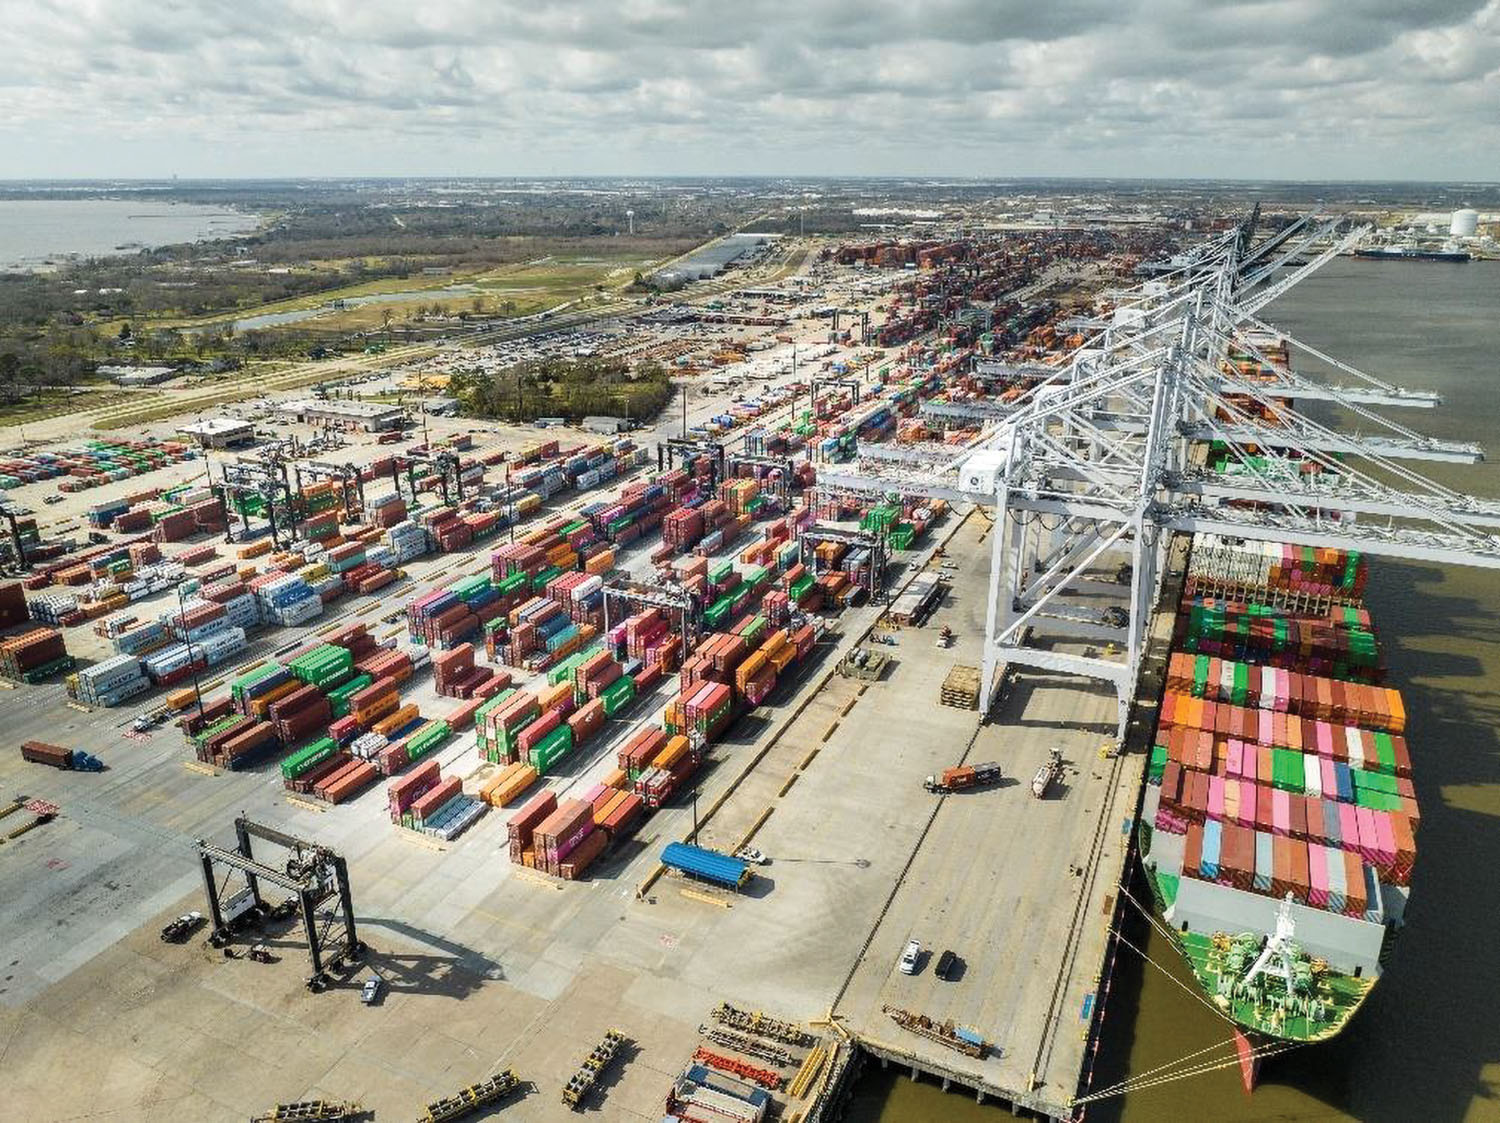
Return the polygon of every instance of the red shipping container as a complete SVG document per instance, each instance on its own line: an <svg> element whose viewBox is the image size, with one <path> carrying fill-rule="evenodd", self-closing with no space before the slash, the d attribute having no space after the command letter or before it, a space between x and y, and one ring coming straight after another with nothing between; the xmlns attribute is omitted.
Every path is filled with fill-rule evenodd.
<svg viewBox="0 0 1500 1123"><path fill-rule="evenodd" d="M440 768L438 760L434 758L423 762L410 772L392 781L388 787L388 801L393 814L397 814L409 807L418 794L437 781L440 776Z"/></svg>
<svg viewBox="0 0 1500 1123"><path fill-rule="evenodd" d="M644 801L636 793L626 793L624 799L615 804L605 819L602 825L615 842L628 835L636 826L644 811Z"/></svg>
<svg viewBox="0 0 1500 1123"><path fill-rule="evenodd" d="M416 819L421 820L436 812L451 799L462 793L462 779L455 775L442 780L431 789L416 799L411 806L411 812Z"/></svg>
<svg viewBox="0 0 1500 1123"><path fill-rule="evenodd" d="M605 722L604 703L596 698L580 708L567 719L569 727L573 730L574 745L585 743Z"/></svg>
<svg viewBox="0 0 1500 1123"><path fill-rule="evenodd" d="M526 726L517 736L517 746L523 755L527 753L546 736L559 726L563 719L558 710L550 710Z"/></svg>
<svg viewBox="0 0 1500 1123"><path fill-rule="evenodd" d="M508 822L508 836L511 843L525 848L531 843L535 828L546 820L557 808L556 796L552 790L545 790L532 797Z"/></svg>

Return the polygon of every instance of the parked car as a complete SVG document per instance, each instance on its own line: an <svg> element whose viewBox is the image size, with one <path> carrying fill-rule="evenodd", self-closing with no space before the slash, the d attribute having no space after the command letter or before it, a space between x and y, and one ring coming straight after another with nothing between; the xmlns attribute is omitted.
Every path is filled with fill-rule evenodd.
<svg viewBox="0 0 1500 1123"><path fill-rule="evenodd" d="M373 975L364 982L361 992L361 1001L366 1005L374 1005L379 998L384 987L383 979Z"/></svg>
<svg viewBox="0 0 1500 1123"><path fill-rule="evenodd" d="M919 941L910 940L905 947L901 955L898 965L899 970L904 974L911 975L917 974L923 949Z"/></svg>
<svg viewBox="0 0 1500 1123"><path fill-rule="evenodd" d="M934 969L935 976L943 980L948 980L953 973L959 959L951 949L944 949L938 959Z"/></svg>
<svg viewBox="0 0 1500 1123"><path fill-rule="evenodd" d="M196 910L183 915L168 923L161 932L161 939L166 942L179 943L185 942L190 935L205 921L202 914Z"/></svg>

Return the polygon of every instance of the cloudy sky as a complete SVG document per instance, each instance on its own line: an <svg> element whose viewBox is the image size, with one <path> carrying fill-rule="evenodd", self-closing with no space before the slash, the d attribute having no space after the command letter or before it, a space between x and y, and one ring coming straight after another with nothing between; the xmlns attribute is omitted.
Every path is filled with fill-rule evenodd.
<svg viewBox="0 0 1500 1123"><path fill-rule="evenodd" d="M373 175L766 174L1100 175L1500 180L1500 0L766 0L6 0L0 57L0 177Z"/></svg>

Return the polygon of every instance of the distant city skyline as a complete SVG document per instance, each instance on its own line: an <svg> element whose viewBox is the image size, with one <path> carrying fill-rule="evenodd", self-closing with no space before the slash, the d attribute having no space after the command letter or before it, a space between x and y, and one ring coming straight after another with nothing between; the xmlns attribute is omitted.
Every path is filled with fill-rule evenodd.
<svg viewBox="0 0 1500 1123"><path fill-rule="evenodd" d="M913 0L897 5L746 0L730 5L703 0L575 0L564 5L465 0L422 6L340 0L165 0L20 0L7 14L9 35L0 47L2 178L700 175L1058 177L1497 181L1500 169L1500 0L1273 0L1255 5L1173 0L1061 0L1025 5L989 0Z"/></svg>

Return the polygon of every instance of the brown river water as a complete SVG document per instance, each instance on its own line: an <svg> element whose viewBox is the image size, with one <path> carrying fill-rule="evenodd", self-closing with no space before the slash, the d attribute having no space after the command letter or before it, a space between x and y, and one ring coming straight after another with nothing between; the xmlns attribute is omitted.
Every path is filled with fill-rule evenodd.
<svg viewBox="0 0 1500 1123"><path fill-rule="evenodd" d="M1500 571L1372 559L1367 599L1389 663L1388 681L1405 693L1417 793L1424 812L1407 920L1386 973L1350 1026L1335 1041L1268 1059L1254 1095L1244 1094L1236 1066L1091 1103L1087 1119L1131 1123L1154 1120L1500 1120ZM1445 399L1439 408L1386 411L1405 426L1436 437L1480 442L1493 459L1475 466L1412 462L1409 466L1443 484L1475 494L1500 498L1500 261L1467 263L1365 262L1344 258L1328 265L1262 314L1262 319L1393 385L1438 391ZM1122 952L1107 1001L1105 1031L1092 1086L1097 1091L1156 1069L1225 1038L1223 1023L1171 981L1188 979L1174 950L1136 917L1126 934L1153 962ZM846 1117L852 1123L997 1123L1011 1113L871 1065L856 1084ZM1320 364L1294 352L1294 364L1316 374Z"/></svg>

